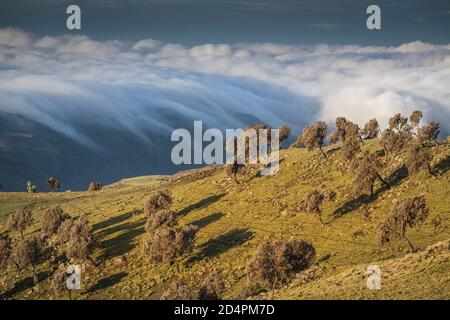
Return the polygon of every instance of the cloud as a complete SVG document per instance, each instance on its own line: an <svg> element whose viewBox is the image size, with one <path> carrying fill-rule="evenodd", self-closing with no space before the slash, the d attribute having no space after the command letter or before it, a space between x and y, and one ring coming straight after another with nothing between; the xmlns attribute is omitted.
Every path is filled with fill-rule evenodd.
<svg viewBox="0 0 450 320"><path fill-rule="evenodd" d="M337 46L322 44L307 46L292 46L267 43L209 44L191 47L149 39L133 43L118 41L97 41L85 36L66 36L36 38L19 28L0 29L0 111L18 113L47 125L85 144L92 146L101 145L101 141L84 131L87 124L123 130L135 135L144 141L150 141L154 132L167 132L181 126L192 126L193 120L202 120L210 127L227 128L242 127L250 122L263 121L275 126L287 122L298 131L306 124L319 119L332 123L337 116L345 116L361 124L374 117L384 124L392 114L399 112L407 114L416 109L425 110L425 121L438 119L445 135L450 133L450 92L447 87L450 82L450 45L435 45L417 41L393 47L345 45Z"/></svg>

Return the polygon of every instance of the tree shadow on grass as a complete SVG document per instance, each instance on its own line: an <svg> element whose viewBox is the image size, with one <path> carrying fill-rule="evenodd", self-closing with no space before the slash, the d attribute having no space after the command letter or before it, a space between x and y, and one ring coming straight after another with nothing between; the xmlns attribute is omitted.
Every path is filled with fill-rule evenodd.
<svg viewBox="0 0 450 320"><path fill-rule="evenodd" d="M100 280L94 285L87 290L86 293L92 293L96 291L105 289L118 283L129 274L125 273L127 272L121 272L105 278L104 278Z"/></svg>
<svg viewBox="0 0 450 320"><path fill-rule="evenodd" d="M441 161L432 169L433 173L436 173L440 175L444 174L444 173L450 169L450 156L445 156L445 158Z"/></svg>
<svg viewBox="0 0 450 320"><path fill-rule="evenodd" d="M118 224L124 221L129 219L138 213L142 213L142 210L135 210L130 212L129 212L116 216L95 224L93 226L93 230L95 231L106 228L110 226Z"/></svg>
<svg viewBox="0 0 450 320"><path fill-rule="evenodd" d="M13 297L22 292L28 289L30 289L34 287L34 281L32 276L30 276L15 282L14 287L0 294L0 300L5 300L13 298ZM47 279L50 277L51 273L50 271L46 271L38 273L39 282L43 282L42 281Z"/></svg>
<svg viewBox="0 0 450 320"><path fill-rule="evenodd" d="M190 259L189 259L188 263L192 263L196 261L200 260L204 258L213 258L225 252L234 247L239 246L253 238L253 232L247 229L236 228L208 241L201 246L201 251Z"/></svg>
<svg viewBox="0 0 450 320"><path fill-rule="evenodd" d="M110 258L122 255L132 250L134 246L133 241L136 237L145 232L144 228L145 220L141 220L137 222L127 223L108 229L108 234L111 234L115 232L120 231L126 230L126 231L111 239L105 240L100 243L100 247L104 250L103 254L101 258L103 259Z"/></svg>
<svg viewBox="0 0 450 320"><path fill-rule="evenodd" d="M204 208L221 199L224 195L225 194L221 194L217 195L214 195L206 198L194 204L190 205L183 209L178 212L178 216L181 217L186 215L192 211L200 208Z"/></svg>
<svg viewBox="0 0 450 320"><path fill-rule="evenodd" d="M189 224L191 224L197 226L198 228L202 228L218 220L225 215L221 212L217 212L207 216L194 221Z"/></svg>
<svg viewBox="0 0 450 320"><path fill-rule="evenodd" d="M382 186L375 191L372 197L369 195L361 195L354 199L350 200L345 203L340 207L333 212L333 220L327 223L333 222L337 219L361 207L362 205L371 203L378 199L379 196L385 191L389 189L384 183ZM408 176L407 166L403 165L390 174L390 176L386 179L388 182L391 188L399 184L402 180Z"/></svg>

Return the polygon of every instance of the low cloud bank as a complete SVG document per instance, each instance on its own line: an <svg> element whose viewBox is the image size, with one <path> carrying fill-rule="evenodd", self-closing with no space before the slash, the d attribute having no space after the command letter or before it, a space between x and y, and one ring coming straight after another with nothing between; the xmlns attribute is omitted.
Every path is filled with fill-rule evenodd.
<svg viewBox="0 0 450 320"><path fill-rule="evenodd" d="M274 44L208 44L190 47L147 39L134 43L119 41L96 41L84 36L66 36L37 38L21 29L0 29L0 111L16 113L44 124L88 146L101 147L102 142L85 132L86 124L128 131L144 141L150 139L149 132L157 131L166 135L175 128L192 124L193 120L203 120L208 127L241 127L252 121L263 121L275 126L284 123L290 123L298 132L306 123L321 119L331 124L336 117L342 115L361 124L374 117L384 124L391 115L398 112L407 114L416 109L424 110L425 121L436 120L440 122L444 136L450 132L450 45L434 45L415 41L396 47L327 46L290 46Z"/></svg>

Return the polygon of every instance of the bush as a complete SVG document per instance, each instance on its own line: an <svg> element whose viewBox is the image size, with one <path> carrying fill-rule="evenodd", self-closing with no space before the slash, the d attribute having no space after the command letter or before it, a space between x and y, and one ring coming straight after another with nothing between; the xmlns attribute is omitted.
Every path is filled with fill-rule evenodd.
<svg viewBox="0 0 450 320"><path fill-rule="evenodd" d="M171 192L168 190L162 190L153 195L145 202L144 207L144 214L148 217L149 217L158 211L161 210L170 208L172 204L172 199Z"/></svg>
<svg viewBox="0 0 450 320"><path fill-rule="evenodd" d="M164 226L147 233L144 239L144 251L152 263L167 263L171 264L175 263L178 258L186 255L192 252L194 244L195 235L198 228L191 225L189 225L182 228L175 229Z"/></svg>
<svg viewBox="0 0 450 320"><path fill-rule="evenodd" d="M23 209L17 209L16 212L10 215L8 220L7 227L10 232L20 232L20 233L23 239L24 236L24 231L29 227L32 225L33 221L32 213L30 209L26 208L21 208Z"/></svg>
<svg viewBox="0 0 450 320"><path fill-rule="evenodd" d="M71 234L71 230L74 224L74 220L70 218L65 220L64 220L59 227L57 231L57 236L58 240L61 245L69 241Z"/></svg>
<svg viewBox="0 0 450 320"><path fill-rule="evenodd" d="M31 237L19 239L14 245L12 252L12 259L16 266L21 270L22 270L31 265L34 280L34 284L37 284L39 280L36 271L36 266L40 261L45 251L45 243L42 238L35 236L31 236Z"/></svg>
<svg viewBox="0 0 450 320"><path fill-rule="evenodd" d="M264 242L259 245L255 254L250 261L247 267L247 271L250 281L259 284L263 287L269 289L276 289L286 284L291 280L295 273L302 271L310 267L316 256L315 248L309 243L304 241L295 241L286 241Z"/></svg>
<svg viewBox="0 0 450 320"><path fill-rule="evenodd" d="M286 141L287 141L291 133L292 129L290 126L285 124L286 125L282 125L279 129L279 139L280 147Z"/></svg>
<svg viewBox="0 0 450 320"><path fill-rule="evenodd" d="M221 294L225 288L224 282L220 273L215 272L208 275L204 280L199 290L199 300L219 300Z"/></svg>
<svg viewBox="0 0 450 320"><path fill-rule="evenodd" d="M377 156L366 151L363 156L359 161L356 166L354 173L354 184L353 186L357 194L360 194L364 192L370 192L370 196L373 197L374 193L374 185L377 179L384 183L389 189L390 187L388 182L382 178L381 174L379 173L382 167L382 165Z"/></svg>
<svg viewBox="0 0 450 320"><path fill-rule="evenodd" d="M57 234L58 229L65 220L70 218L70 216L64 212L60 206L45 210L42 219L42 229L41 227L42 232L45 236L50 237Z"/></svg>
<svg viewBox="0 0 450 320"><path fill-rule="evenodd" d="M439 125L439 124L434 121L423 127L418 130L418 139L419 143L429 142L433 141L437 141L438 136L440 132Z"/></svg>
<svg viewBox="0 0 450 320"><path fill-rule="evenodd" d="M172 227L176 225L177 223L177 216L176 212L169 210L160 210L148 218L146 224L145 229L147 232L151 232L159 228L164 226L168 227Z"/></svg>
<svg viewBox="0 0 450 320"><path fill-rule="evenodd" d="M71 299L71 289L70 291L67 285L67 279L68 281L70 275L67 273L66 268L62 263L55 273L52 280L52 289L57 293L65 293L67 292L69 296L70 301Z"/></svg>
<svg viewBox="0 0 450 320"><path fill-rule="evenodd" d="M162 295L160 298L162 300L193 300L194 296L192 291L184 280L176 280L171 283L167 289Z"/></svg>
<svg viewBox="0 0 450 320"><path fill-rule="evenodd" d="M89 183L88 187L88 191L98 191L102 189L102 183L98 181L93 181Z"/></svg>
<svg viewBox="0 0 450 320"><path fill-rule="evenodd" d="M418 226L421 226L428 216L429 214L429 210L426 204L425 198L422 195L417 197L407 198L395 202L388 216L387 215L383 222L378 225L378 240L381 245L388 243L393 240L398 239L406 241L409 247L409 252L414 252L415 248L411 242L406 236L406 230L409 225L410 228Z"/></svg>
<svg viewBox="0 0 450 320"><path fill-rule="evenodd" d="M300 211L304 211L307 213L315 215L324 226L326 224L325 223L322 218L322 212L320 208L322 204L325 199L325 195L319 191L317 190L313 190L309 192L308 192L304 199L303 200L299 202L298 209Z"/></svg>

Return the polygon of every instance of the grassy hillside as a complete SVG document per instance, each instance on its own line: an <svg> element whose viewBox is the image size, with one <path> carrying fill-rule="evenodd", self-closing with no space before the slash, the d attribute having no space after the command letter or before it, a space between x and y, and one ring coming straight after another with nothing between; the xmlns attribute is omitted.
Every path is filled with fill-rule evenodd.
<svg viewBox="0 0 450 320"><path fill-rule="evenodd" d="M390 190L377 185L374 198L355 196L352 190L352 173L339 170L340 157L338 147L327 148L328 158L324 159L317 153L299 149L284 150L281 155L280 173L270 177L256 177L250 172L239 176L239 186L226 176L222 168L212 168L194 171L172 177L145 177L123 180L96 192L46 193L0 193L0 231L4 231L8 215L19 207L28 206L32 208L36 222L30 232L37 232L40 227L40 216L45 209L58 204L73 217L85 212L94 228L98 244L94 256L100 266L96 267L88 263L84 265L82 289L74 293L76 299L157 299L175 277L183 277L196 289L205 276L214 270L222 271L226 280L226 288L223 298L248 298L247 290L249 286L245 270L247 263L261 240L300 239L310 241L317 250L317 262L309 271L299 274L291 284L275 292L257 293L251 298L302 299L394 299L398 298L419 299L450 298L450 259L449 250L450 228L450 142L433 148L435 154L432 164L439 176L434 178L424 171L408 177L401 155L391 159L383 174L392 185ZM156 189L171 188L174 198L174 207L178 212L181 225L191 223L199 227L193 255L181 263L178 271L174 266L162 265L152 266L143 255L141 241L144 231L145 218L142 211L145 201ZM411 241L423 251L407 255L407 245L397 241L380 248L376 240L376 226L389 211L394 199L424 194L431 214L420 229L407 231ZM2 299L61 299L50 288L51 273L46 262L38 267L42 281L34 288L30 271L18 274L11 268L0 275L0 293ZM323 207L325 227L313 216L296 211L297 202L312 188L336 191L336 201L325 202ZM382 290L369 290L366 286L366 267L374 264L379 265L382 273ZM380 148L376 140L365 142L364 147L374 151Z"/></svg>

